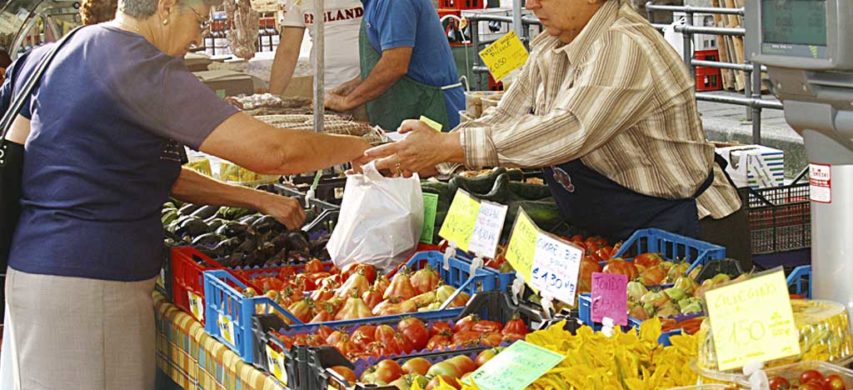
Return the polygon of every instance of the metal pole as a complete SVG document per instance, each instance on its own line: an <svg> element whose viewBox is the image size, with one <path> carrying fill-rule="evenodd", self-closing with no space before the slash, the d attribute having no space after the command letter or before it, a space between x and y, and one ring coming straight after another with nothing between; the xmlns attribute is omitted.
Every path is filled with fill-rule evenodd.
<svg viewBox="0 0 853 390"><path fill-rule="evenodd" d="M483 90L482 85L482 75L476 72L476 68L480 67L479 47L480 43L479 28L479 20L473 18L469 18L469 22L471 27L471 45L473 53L472 58L472 75L475 80L471 80L475 86L474 90Z"/></svg>
<svg viewBox="0 0 853 390"><path fill-rule="evenodd" d="M325 82L324 78L325 48L324 29L325 17L324 0L315 0L314 7L313 41L314 73L314 80L313 84L314 88L313 98L314 118L314 131L319 132L324 132L324 116L325 112L324 101L325 95L324 90Z"/></svg>
<svg viewBox="0 0 853 390"><path fill-rule="evenodd" d="M522 9L521 0L513 0L512 16L513 20L513 29L520 38L523 32L522 31Z"/></svg>
<svg viewBox="0 0 853 390"><path fill-rule="evenodd" d="M744 71L745 76L744 91L744 96L749 99L752 95L752 90L751 83L752 85L751 71ZM749 122L753 120L752 110L748 106L746 109L746 118Z"/></svg>
<svg viewBox="0 0 853 390"><path fill-rule="evenodd" d="M753 144L761 144L761 114L762 108L759 106L752 106L752 116ZM756 64L753 61L752 84L753 84L752 91L752 100L760 100L762 96L761 75L761 66Z"/></svg>
<svg viewBox="0 0 853 390"><path fill-rule="evenodd" d="M693 55L692 51L692 47L693 33L688 31L682 32L683 38L683 55L684 61L687 66L689 70L691 75L691 79L695 79L695 69L692 65L691 62ZM687 11L685 19L685 26L693 26L693 13Z"/></svg>

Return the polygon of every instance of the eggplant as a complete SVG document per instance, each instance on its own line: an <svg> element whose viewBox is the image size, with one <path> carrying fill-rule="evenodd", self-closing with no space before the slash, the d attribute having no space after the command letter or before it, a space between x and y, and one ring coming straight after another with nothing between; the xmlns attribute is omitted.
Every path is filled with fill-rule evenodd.
<svg viewBox="0 0 853 390"><path fill-rule="evenodd" d="M290 231L285 234L285 246L289 252L295 252L307 254L311 251L311 246L308 240L307 233L300 230Z"/></svg>
<svg viewBox="0 0 853 390"><path fill-rule="evenodd" d="M254 251L258 248L256 241L253 239L245 239L241 244L237 246L236 251L247 253L249 253Z"/></svg>
<svg viewBox="0 0 853 390"><path fill-rule="evenodd" d="M262 216L259 214L251 214L253 215L248 215L243 217L238 220L241 223L248 225L250 225L256 221L254 220L256 220Z"/></svg>
<svg viewBox="0 0 853 390"><path fill-rule="evenodd" d="M179 214L188 216L190 215L197 210L203 206L201 205L197 205L188 203L179 208L178 211Z"/></svg>
<svg viewBox="0 0 853 390"><path fill-rule="evenodd" d="M182 223L181 223L175 231L176 235L183 237L185 236L196 237L210 231L208 225L204 223L201 219L195 217L191 217Z"/></svg>
<svg viewBox="0 0 853 390"><path fill-rule="evenodd" d="M199 246L208 248L212 248L217 246L225 237L222 236L215 233L205 233L194 238L190 245Z"/></svg>
<svg viewBox="0 0 853 390"><path fill-rule="evenodd" d="M220 207L211 205L205 205L195 210L189 215L199 218L203 220L215 216L218 211Z"/></svg>
<svg viewBox="0 0 853 390"><path fill-rule="evenodd" d="M274 217L266 215L259 218L255 220L251 223L251 227L260 233L264 233L275 230L284 230L284 226L275 219Z"/></svg>
<svg viewBox="0 0 853 390"><path fill-rule="evenodd" d="M246 216L253 213L253 211L249 209L234 207L223 207L218 210L217 215L224 219L231 220L237 220Z"/></svg>
<svg viewBox="0 0 853 390"><path fill-rule="evenodd" d="M216 229L216 233L228 237L235 237L244 234L249 227L248 225L233 221L224 221L222 225Z"/></svg>
<svg viewBox="0 0 853 390"><path fill-rule="evenodd" d="M220 218L215 218L211 219L205 220L205 223L207 223L211 231L217 231L219 227L223 226L226 221Z"/></svg>
<svg viewBox="0 0 853 390"><path fill-rule="evenodd" d="M277 252L272 256L264 263L264 267L269 267L276 266L287 263L287 249L283 248Z"/></svg>

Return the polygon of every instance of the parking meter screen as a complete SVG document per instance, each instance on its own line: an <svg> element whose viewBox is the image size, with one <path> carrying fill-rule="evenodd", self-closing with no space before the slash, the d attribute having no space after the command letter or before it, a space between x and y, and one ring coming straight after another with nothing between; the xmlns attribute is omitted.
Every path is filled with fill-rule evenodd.
<svg viewBox="0 0 853 390"><path fill-rule="evenodd" d="M751 1L761 1L761 51L765 54L823 59L827 58L827 29L826 0L747 0Z"/></svg>

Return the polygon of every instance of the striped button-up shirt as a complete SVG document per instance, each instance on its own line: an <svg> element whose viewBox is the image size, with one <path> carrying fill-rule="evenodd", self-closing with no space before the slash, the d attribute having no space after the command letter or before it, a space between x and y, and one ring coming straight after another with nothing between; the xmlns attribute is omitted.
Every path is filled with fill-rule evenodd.
<svg viewBox="0 0 853 390"><path fill-rule="evenodd" d="M645 195L670 199L683 199L693 196L714 166L715 178L712 186L696 199L700 217L723 218L740 208L740 198L714 162L714 147L706 141L694 96L694 82L680 58L656 30L628 4L620 5L620 0L609 0L596 13L579 35L568 45L544 32L531 42L532 52L528 60L498 106L479 119L462 124L454 130L460 132L467 166L473 168L492 166L547 167L578 159L588 167L629 189Z"/></svg>

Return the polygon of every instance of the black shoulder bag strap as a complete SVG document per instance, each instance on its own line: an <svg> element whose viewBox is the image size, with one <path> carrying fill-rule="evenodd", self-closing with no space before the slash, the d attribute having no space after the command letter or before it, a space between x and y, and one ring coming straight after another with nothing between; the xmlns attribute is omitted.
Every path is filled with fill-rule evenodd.
<svg viewBox="0 0 853 390"><path fill-rule="evenodd" d="M0 142L4 141L9 129L32 91L59 50L76 32L80 30L83 26L79 26L71 31L53 46L48 54L43 58L34 72L23 86L22 90L17 93L0 121L0 129L2 129L2 134L0 134ZM2 156L2 152L0 152L0 166L6 165Z"/></svg>

